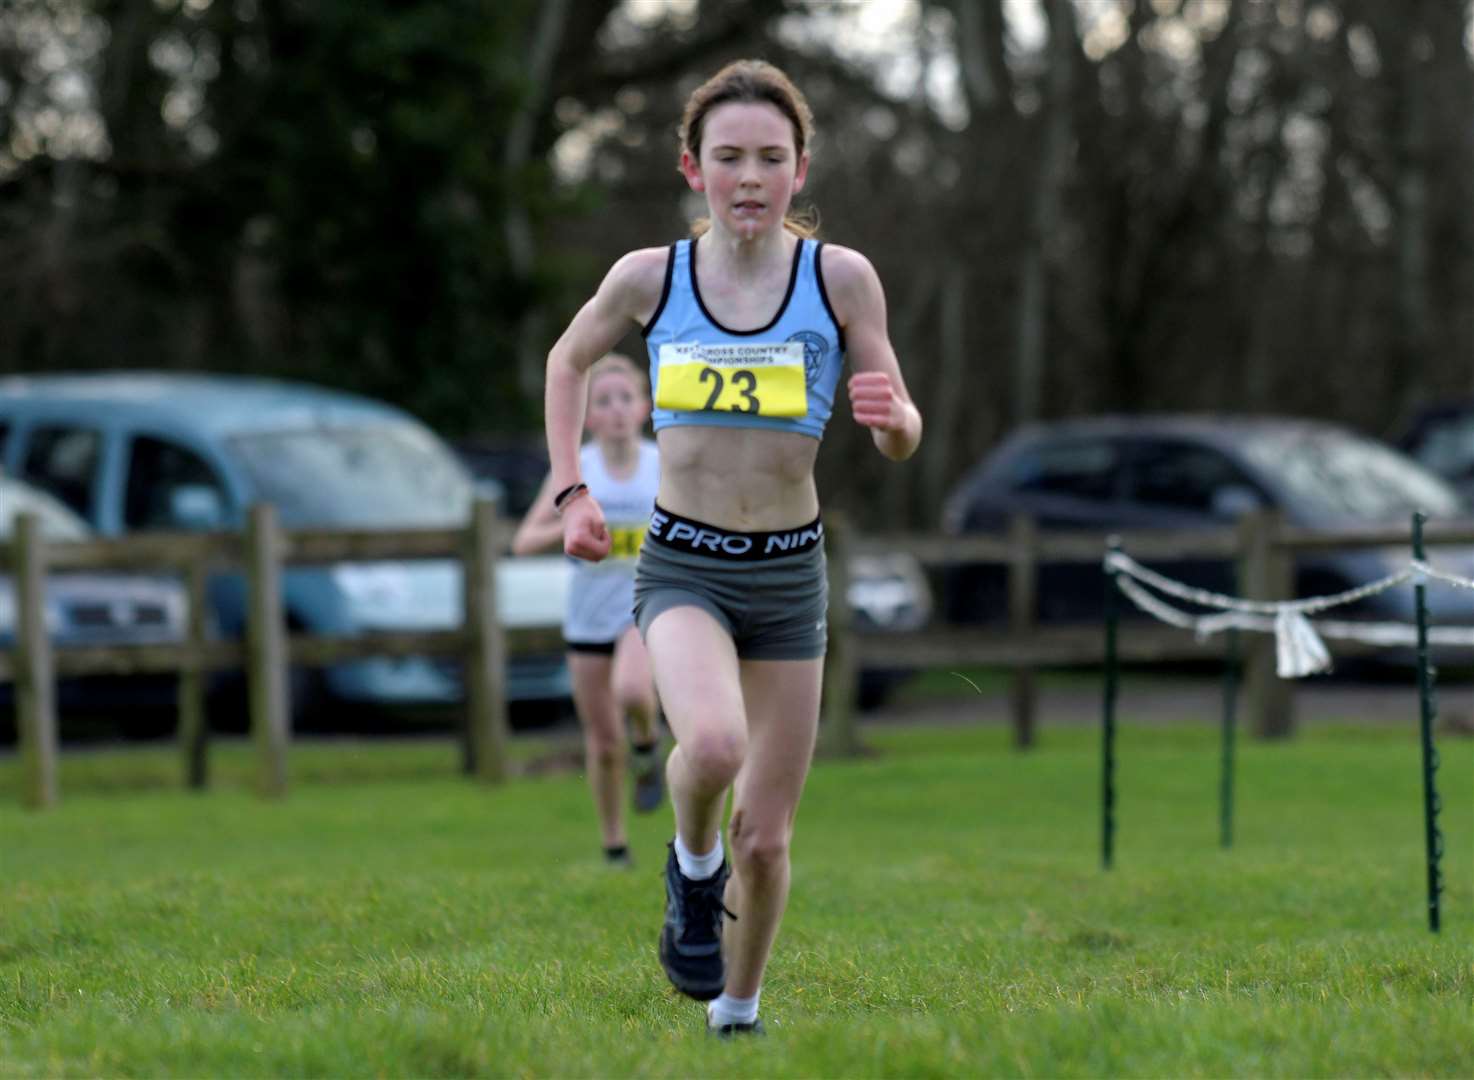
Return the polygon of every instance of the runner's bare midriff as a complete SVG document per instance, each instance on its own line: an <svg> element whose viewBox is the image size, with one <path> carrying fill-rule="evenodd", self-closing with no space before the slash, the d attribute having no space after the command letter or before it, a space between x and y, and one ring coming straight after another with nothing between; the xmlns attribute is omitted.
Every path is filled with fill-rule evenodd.
<svg viewBox="0 0 1474 1080"><path fill-rule="evenodd" d="M818 516L818 501L812 474L819 442L810 437L790 432L706 426L670 426L657 433L661 465L659 504L668 511L705 523L736 531L771 531L804 524Z"/></svg>

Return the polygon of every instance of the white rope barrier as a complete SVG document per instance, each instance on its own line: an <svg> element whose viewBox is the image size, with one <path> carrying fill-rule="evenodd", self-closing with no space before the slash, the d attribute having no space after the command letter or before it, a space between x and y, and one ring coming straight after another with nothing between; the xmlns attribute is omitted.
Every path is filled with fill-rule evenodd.
<svg viewBox="0 0 1474 1080"><path fill-rule="evenodd" d="M1105 564L1106 570L1117 569L1165 593L1202 606L1234 611L1273 615L1286 611L1309 614L1356 602L1386 591L1410 580L1414 574L1412 567L1350 590L1328 596L1286 601L1256 601L1233 597L1186 585L1152 571L1118 550L1106 553ZM1474 589L1474 581L1468 585Z"/></svg>
<svg viewBox="0 0 1474 1080"><path fill-rule="evenodd" d="M1285 601L1246 600L1190 586L1153 571L1118 551L1109 551L1104 559L1107 572L1113 571L1117 586L1140 610L1166 624L1191 631L1201 640L1228 629L1275 633L1277 644L1277 671L1281 678L1294 678L1331 669L1331 658L1321 638L1356 641L1375 646L1416 645L1417 626L1393 622L1365 622L1319 619L1312 622L1307 615L1350 604L1411 581L1417 584L1433 581L1474 591L1474 581L1435 569L1423 560L1410 560L1408 568L1362 586L1336 594ZM1474 627L1431 627L1426 636L1430 644L1474 647ZM1215 614L1197 614L1181 610L1152 593L1150 589L1199 606L1220 609Z"/></svg>
<svg viewBox="0 0 1474 1080"><path fill-rule="evenodd" d="M1469 590L1474 590L1474 580L1469 579L1438 570L1422 560L1411 560L1410 566L1413 573L1448 584L1454 587Z"/></svg>

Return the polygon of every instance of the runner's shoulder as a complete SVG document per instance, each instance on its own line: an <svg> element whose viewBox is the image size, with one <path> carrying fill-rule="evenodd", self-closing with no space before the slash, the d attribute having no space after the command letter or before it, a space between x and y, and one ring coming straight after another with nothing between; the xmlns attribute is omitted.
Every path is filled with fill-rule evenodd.
<svg viewBox="0 0 1474 1080"><path fill-rule="evenodd" d="M658 302L663 292L669 252L669 247L649 247L628 252L614 263L605 278L601 290L606 292L624 308L634 311L651 309Z"/></svg>
<svg viewBox="0 0 1474 1080"><path fill-rule="evenodd" d="M872 262L858 250L841 245L825 242L822 255L822 268L827 288L850 288L870 280L879 280Z"/></svg>
<svg viewBox="0 0 1474 1080"><path fill-rule="evenodd" d="M842 322L847 322L849 316L873 303L878 294L883 295L878 273L869 259L859 251L841 245L825 243L822 256L822 271L824 287L837 307Z"/></svg>

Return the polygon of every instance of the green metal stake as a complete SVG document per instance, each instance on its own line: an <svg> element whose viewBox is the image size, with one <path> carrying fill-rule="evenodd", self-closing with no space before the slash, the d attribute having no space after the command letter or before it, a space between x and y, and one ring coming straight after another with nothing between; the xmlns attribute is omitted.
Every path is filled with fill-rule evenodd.
<svg viewBox="0 0 1474 1080"><path fill-rule="evenodd" d="M1105 578L1104 614L1105 622L1105 659L1103 713L1102 798L1102 858L1104 870L1112 868L1115 825L1115 790L1114 781L1115 759L1115 718L1118 681L1117 638L1119 617L1117 576L1120 572L1113 567L1108 569ZM1107 544L1108 552L1114 554L1120 551L1119 537L1110 537Z"/></svg>
<svg viewBox="0 0 1474 1080"><path fill-rule="evenodd" d="M1443 889L1439 864L1444 842L1437 824L1437 817L1441 804L1436 789L1436 777L1439 761L1433 738L1436 707L1434 696L1434 672L1429 655L1427 626L1426 585L1420 577L1415 586L1415 593L1422 760L1429 924L1433 932L1440 931L1440 895ZM1424 562L1423 525L1427 516L1419 510L1412 516L1412 540L1414 559Z"/></svg>
<svg viewBox="0 0 1474 1080"><path fill-rule="evenodd" d="M1236 704L1239 670L1239 639L1237 627L1226 632L1223 696L1221 770L1220 795L1220 847L1227 849L1233 845L1233 804Z"/></svg>

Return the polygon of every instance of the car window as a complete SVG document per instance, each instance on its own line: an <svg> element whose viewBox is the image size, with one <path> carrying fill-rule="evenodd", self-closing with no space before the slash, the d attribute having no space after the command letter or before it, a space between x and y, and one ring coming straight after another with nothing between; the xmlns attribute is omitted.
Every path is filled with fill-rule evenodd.
<svg viewBox="0 0 1474 1080"><path fill-rule="evenodd" d="M1255 486L1232 461L1215 449L1183 442L1153 441L1139 443L1134 447L1129 475L1128 498L1142 504L1195 512L1213 513L1220 493L1235 488L1256 492Z"/></svg>
<svg viewBox="0 0 1474 1080"><path fill-rule="evenodd" d="M1431 423L1423 433L1415 450L1416 455L1425 465L1446 476L1457 477L1474 474L1474 414L1462 417L1451 417Z"/></svg>
<svg viewBox="0 0 1474 1080"><path fill-rule="evenodd" d="M31 432L20 471L20 478L51 494L69 508L84 518L89 516L96 484L101 446L101 435L96 429L63 425L36 426Z"/></svg>
<svg viewBox="0 0 1474 1080"><path fill-rule="evenodd" d="M226 503L226 492L212 467L196 453L174 442L148 436L137 436L131 443L124 509L124 522L127 529L140 530L177 528L181 524L174 512L175 493L182 487L203 487L214 491L222 507Z"/></svg>
<svg viewBox="0 0 1474 1080"><path fill-rule="evenodd" d="M1120 454L1114 445L1103 440L1078 440L1030 448L1020 455L1010 471L1010 486L1015 492L1049 494L1104 501L1115 497L1120 476Z"/></svg>

